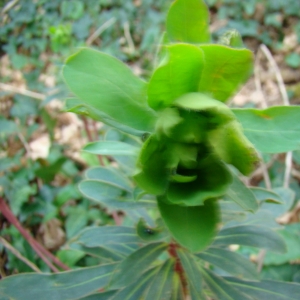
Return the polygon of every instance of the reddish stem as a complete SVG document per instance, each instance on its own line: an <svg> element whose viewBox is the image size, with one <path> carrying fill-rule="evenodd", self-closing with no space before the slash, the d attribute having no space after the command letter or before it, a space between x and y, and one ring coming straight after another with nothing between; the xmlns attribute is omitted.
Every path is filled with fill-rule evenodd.
<svg viewBox="0 0 300 300"><path fill-rule="evenodd" d="M180 260L177 253L176 248L177 250L178 246L177 244L172 242L169 246L168 251L171 257L175 258L175 264L174 269L175 271L179 276L182 287L183 293L186 298L187 294L188 296L187 283L185 276L185 273Z"/></svg>
<svg viewBox="0 0 300 300"><path fill-rule="evenodd" d="M59 270L47 259L52 259L55 263L63 269L65 270L69 270L69 268L65 265L57 258L51 253L36 241L22 226L18 220L11 211L9 207L6 203L3 198L0 197L0 210L6 219L13 225L14 225L27 241L44 262L49 266L51 270L55 272L59 272Z"/></svg>

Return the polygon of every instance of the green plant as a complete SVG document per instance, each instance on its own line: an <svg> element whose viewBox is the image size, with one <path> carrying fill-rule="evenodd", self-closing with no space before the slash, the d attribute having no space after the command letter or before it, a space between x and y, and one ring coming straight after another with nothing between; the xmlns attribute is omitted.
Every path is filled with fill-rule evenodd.
<svg viewBox="0 0 300 300"><path fill-rule="evenodd" d="M252 72L253 54L243 47L241 39L236 32L230 32L222 39L223 45L210 44L210 36L208 28L208 12L204 2L197 0L177 0L172 4L167 17L167 30L158 53L159 62L148 84L133 74L123 63L109 55L91 49L81 49L67 60L63 73L66 82L76 97L67 101L69 110L101 121L123 132L113 130L107 133L106 140L89 144L83 149L88 153L114 156L123 169L104 167L92 168L86 172L86 179L78 185L82 194L111 210L121 210L131 219L121 226L87 227L69 242L70 247L107 260L107 264L54 275L27 274L11 277L0 282L0 293L7 299L51 298L56 299L188 299L266 299L270 297L277 299L297 299L300 291L300 285L260 279L253 264L237 253L228 250L229 245L236 244L265 249L281 253L285 251L283 239L272 229L277 226L262 221L264 205L282 205L282 198L276 193L260 188L247 188L238 177L239 172L245 175L252 171L259 159L255 149L263 153L278 153L299 149L299 107L275 107L263 110L249 109L231 109L224 104L241 84L245 82ZM223 227L218 231L220 222Z"/></svg>

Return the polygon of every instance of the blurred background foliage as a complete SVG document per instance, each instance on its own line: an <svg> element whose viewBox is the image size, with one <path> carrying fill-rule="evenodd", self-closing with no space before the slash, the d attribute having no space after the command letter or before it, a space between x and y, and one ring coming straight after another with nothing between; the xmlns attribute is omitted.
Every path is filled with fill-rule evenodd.
<svg viewBox="0 0 300 300"><path fill-rule="evenodd" d="M120 140L135 144L139 142L95 122L65 112L63 102L69 95L60 75L60 69L66 57L75 52L78 47L89 46L115 56L128 64L135 73L147 79L151 74L156 48L161 38L165 16L171 0L84 0L50 0L18 0L6 1L0 0L0 196L7 201L13 213L27 230L46 248L54 253L71 268L94 265L102 261L101 257L89 256L81 251L69 248L68 243L79 231L89 225L112 225L124 217L123 224L131 224L120 211L115 216L103 206L91 202L79 193L77 186L87 168L92 166L109 165L120 168L126 173L135 163L125 158L98 157L79 151L87 142L104 139ZM227 29L237 29L243 37L246 45L257 54L261 43L267 45L279 67L292 105L300 102L300 0L206 0L211 12L211 30L216 41ZM300 237L299 208L300 151L294 153L290 184L290 194L281 195L286 203L284 207L271 212L283 226L281 232L288 245L289 252L284 255L257 252L249 247L235 249L255 262L261 261L260 256L265 255L261 273L263 278L300 282ZM249 82L233 100L231 104L239 107L250 106L261 107L262 100L266 98L269 106L282 103L274 72L267 59L259 54L256 63L261 87L258 91L254 77ZM40 259L15 227L11 226L4 216L0 215L0 234L18 251L44 271L49 271L49 267ZM33 271L0 243L0 268L2 277L15 273ZM264 156L273 188L281 188L285 170L285 155ZM259 169L248 179L251 185L266 186L262 173Z"/></svg>

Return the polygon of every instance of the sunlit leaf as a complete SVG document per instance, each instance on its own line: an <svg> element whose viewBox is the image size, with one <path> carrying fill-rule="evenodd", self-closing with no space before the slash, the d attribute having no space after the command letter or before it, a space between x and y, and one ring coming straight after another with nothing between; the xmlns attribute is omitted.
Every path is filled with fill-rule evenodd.
<svg viewBox="0 0 300 300"><path fill-rule="evenodd" d="M247 137L259 151L267 153L278 153L296 150L300 150L300 124L299 120L300 110L299 106L275 106L264 110L252 109L234 109L232 110L243 127L244 133Z"/></svg>
<svg viewBox="0 0 300 300"><path fill-rule="evenodd" d="M200 43L206 43L210 41L209 24L209 12L207 7L204 1L200 0L176 0L172 5L168 13L166 23L167 33L170 39L175 42Z"/></svg>
<svg viewBox="0 0 300 300"><path fill-rule="evenodd" d="M197 91L204 63L203 52L198 47L187 44L177 44L175 45L167 46L168 54L168 60L158 68L155 71L150 80L148 88L148 102L149 106L156 110L170 106L175 99L184 94Z"/></svg>
<svg viewBox="0 0 300 300"><path fill-rule="evenodd" d="M205 66L203 70L199 87L199 91L207 94L217 100L224 102L230 98L237 90L251 75L253 67L253 54L250 50L244 49L235 49L220 45L204 45L199 47L204 52L205 62Z"/></svg>
<svg viewBox="0 0 300 300"><path fill-rule="evenodd" d="M155 113L146 105L146 83L134 75L130 69L120 61L111 56L92 49L82 48L68 59L63 69L63 76L68 86L75 95L85 104L92 108L104 113L117 122L122 123L137 130L151 132L155 121Z"/></svg>

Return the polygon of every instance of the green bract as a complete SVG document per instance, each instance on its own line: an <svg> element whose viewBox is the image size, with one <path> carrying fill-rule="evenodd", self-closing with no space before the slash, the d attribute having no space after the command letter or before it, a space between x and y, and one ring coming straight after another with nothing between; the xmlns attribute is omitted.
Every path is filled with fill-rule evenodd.
<svg viewBox="0 0 300 300"><path fill-rule="evenodd" d="M276 145L278 136L275 132L279 126L292 134L293 130L291 123L287 122L282 126L281 110L275 108L260 112L252 109L232 110L225 104L236 91L251 75L253 67L253 53L245 48L237 31L227 32L220 40L220 44L210 44L208 20L209 13L204 2L200 0L177 0L172 5L168 13L164 43L158 51L159 62L150 79L148 84L132 73L130 69L121 62L106 54L91 49L82 49L68 59L63 70L64 79L77 98L68 100L68 110L90 116L122 131L142 137L146 137L137 158L134 180L145 192L157 196L158 206L165 224L178 242L192 251L196 252L202 250L210 244L215 234L219 218L218 199L225 195L246 210L255 211L258 206L255 195L233 176L228 165L232 165L244 175L250 174L259 160L253 143L262 151L271 152L279 152L281 148ZM97 154L104 154L112 151L111 155L124 155L136 157L137 147L122 147L122 143L100 143L89 144L84 150ZM295 140L284 143L284 149L294 150L298 144ZM291 115L291 120L296 120L289 109L284 109L285 120ZM264 148L261 142L266 137L269 142ZM246 195L244 200L239 196L242 192Z"/></svg>

